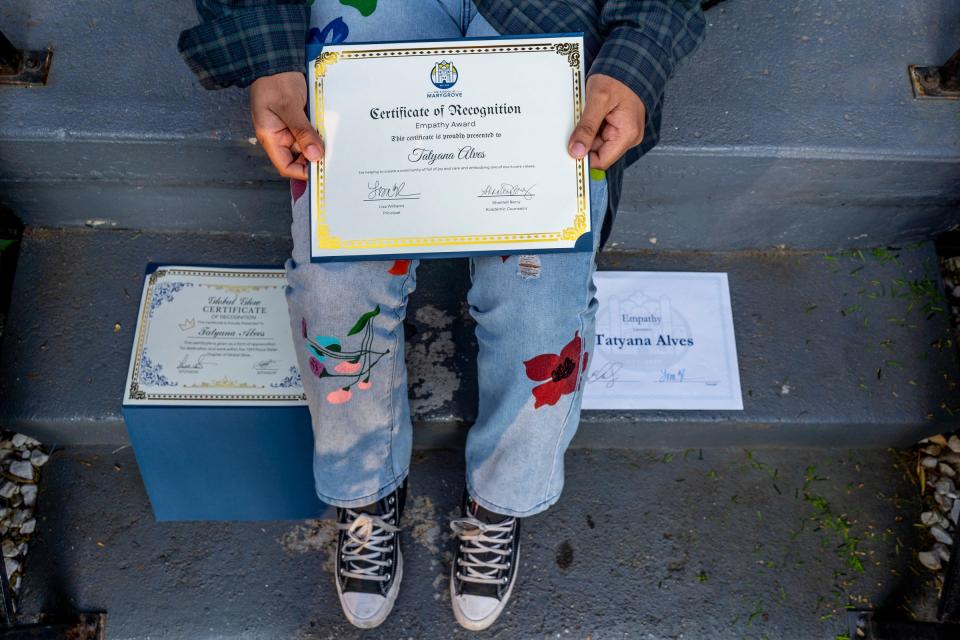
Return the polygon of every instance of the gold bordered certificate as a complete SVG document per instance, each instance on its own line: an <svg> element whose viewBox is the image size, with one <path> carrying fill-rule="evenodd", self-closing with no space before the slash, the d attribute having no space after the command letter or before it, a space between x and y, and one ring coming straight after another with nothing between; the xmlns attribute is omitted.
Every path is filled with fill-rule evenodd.
<svg viewBox="0 0 960 640"><path fill-rule="evenodd" d="M159 405L268 406L305 404L305 396L297 364L285 294L286 280L283 269L249 268L219 268L196 266L159 266L146 275L123 403L127 405Z"/></svg>
<svg viewBox="0 0 960 640"><path fill-rule="evenodd" d="M582 109L584 76L580 35L421 42L328 45L309 62L311 118L325 140L325 158L311 165L311 253L314 261L378 257L441 257L453 254L532 252L591 249L587 162L569 157L566 144Z"/></svg>

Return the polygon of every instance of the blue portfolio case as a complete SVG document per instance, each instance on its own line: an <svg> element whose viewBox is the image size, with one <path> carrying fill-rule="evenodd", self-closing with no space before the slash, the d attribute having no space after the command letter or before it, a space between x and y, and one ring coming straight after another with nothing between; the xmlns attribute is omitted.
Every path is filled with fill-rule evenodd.
<svg viewBox="0 0 960 640"><path fill-rule="evenodd" d="M302 519L322 516L328 508L315 495L312 468L313 440L310 418L296 366L283 289L286 285L282 269L261 269L163 266L151 265L147 271L123 405L123 413L138 465L157 520L261 520ZM233 327L267 337L233 339L228 335ZM244 345L256 345L255 352L244 358Z"/></svg>

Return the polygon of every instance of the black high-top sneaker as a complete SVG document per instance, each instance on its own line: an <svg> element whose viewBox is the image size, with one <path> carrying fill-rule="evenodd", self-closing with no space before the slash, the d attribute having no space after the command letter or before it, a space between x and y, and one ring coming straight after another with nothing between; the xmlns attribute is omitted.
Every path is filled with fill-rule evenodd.
<svg viewBox="0 0 960 640"><path fill-rule="evenodd" d="M399 590L403 572L399 527L405 501L407 484L405 480L400 487L376 503L355 509L337 508L337 526L339 530L336 564L336 585L343 611L350 622L360 628L373 628L379 626L391 612Z"/></svg>
<svg viewBox="0 0 960 640"><path fill-rule="evenodd" d="M494 623L504 608L510 596L517 572L520 547L520 519L505 516L488 511L466 496L463 509L464 517L451 521L451 527L455 534L456 546L450 580L451 601L456 619L460 625L469 630L484 630Z"/></svg>

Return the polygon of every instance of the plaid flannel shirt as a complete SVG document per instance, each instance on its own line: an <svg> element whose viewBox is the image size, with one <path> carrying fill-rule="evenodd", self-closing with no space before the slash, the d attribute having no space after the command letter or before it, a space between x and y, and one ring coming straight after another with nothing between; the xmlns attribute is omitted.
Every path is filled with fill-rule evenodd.
<svg viewBox="0 0 960 640"><path fill-rule="evenodd" d="M523 34L583 32L588 74L602 73L623 82L643 100L647 116L643 141L607 171L611 215L607 217L602 234L605 241L618 204L623 168L658 143L665 84L681 61L695 49L703 38L705 23L699 0L474 0L479 11L501 34ZM288 71L305 71L305 43L312 0L194 0L203 23L180 33L178 49L205 88L246 87L258 77Z"/></svg>

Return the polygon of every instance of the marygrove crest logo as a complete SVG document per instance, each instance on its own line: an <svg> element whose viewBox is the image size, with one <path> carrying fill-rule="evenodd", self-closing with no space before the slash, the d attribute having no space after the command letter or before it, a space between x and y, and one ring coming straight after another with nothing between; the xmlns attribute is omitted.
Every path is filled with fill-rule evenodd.
<svg viewBox="0 0 960 640"><path fill-rule="evenodd" d="M434 64L430 74L430 78L433 85L439 89L448 89L454 86L458 79L458 73L457 69L452 62L445 61L441 61Z"/></svg>

